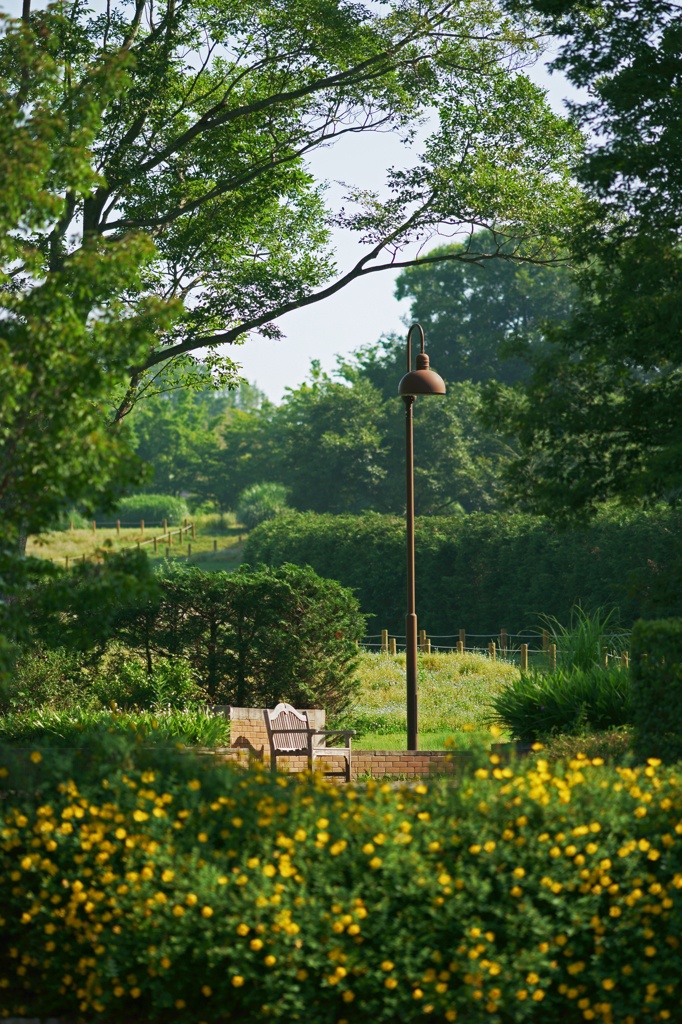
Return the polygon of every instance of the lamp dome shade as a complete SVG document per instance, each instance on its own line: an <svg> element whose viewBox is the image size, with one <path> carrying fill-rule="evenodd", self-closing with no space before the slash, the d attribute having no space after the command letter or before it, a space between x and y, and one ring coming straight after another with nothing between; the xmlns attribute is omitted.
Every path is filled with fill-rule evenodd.
<svg viewBox="0 0 682 1024"><path fill-rule="evenodd" d="M444 395L446 391L445 383L438 373L430 369L417 369L406 374L400 382L398 392L400 396L419 395Z"/></svg>

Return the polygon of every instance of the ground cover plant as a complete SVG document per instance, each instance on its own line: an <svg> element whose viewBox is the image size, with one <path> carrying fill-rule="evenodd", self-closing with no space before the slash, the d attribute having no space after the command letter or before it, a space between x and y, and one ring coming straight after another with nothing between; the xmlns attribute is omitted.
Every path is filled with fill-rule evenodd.
<svg viewBox="0 0 682 1024"><path fill-rule="evenodd" d="M110 748L75 772L73 759L47 749L2 754L2 869L0 907L5 938L0 954L0 980L6 1012L17 1015L87 1015L88 1019L186 1022L299 1020L314 1024L337 1022L487 1021L491 1024L678 1021L682 992L682 781L679 770L664 769L655 758L643 767L617 769L579 757L553 773L542 756L508 766L481 751L456 786L441 781L402 788L374 783L337 788L312 775L296 777L220 766L160 745L147 749L113 736Z"/></svg>
<svg viewBox="0 0 682 1024"><path fill-rule="evenodd" d="M125 712L114 707L108 710L81 711L77 709L61 712L41 709L21 714L10 714L0 717L0 743L17 745L38 744L42 746L85 749L97 747L109 736L134 734L140 743L176 741L185 746L214 747L229 746L229 724L223 716L211 716L197 708L178 709L170 707L149 711Z"/></svg>

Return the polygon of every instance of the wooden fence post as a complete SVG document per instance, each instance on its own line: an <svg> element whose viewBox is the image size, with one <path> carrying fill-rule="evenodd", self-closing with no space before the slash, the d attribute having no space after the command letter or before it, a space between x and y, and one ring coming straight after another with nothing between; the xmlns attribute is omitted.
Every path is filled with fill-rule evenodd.
<svg viewBox="0 0 682 1024"><path fill-rule="evenodd" d="M555 672L556 668L556 644L551 644L549 648L550 658L550 669Z"/></svg>
<svg viewBox="0 0 682 1024"><path fill-rule="evenodd" d="M72 533L74 528L73 524L73 520L71 520L70 523L70 530Z"/></svg>
<svg viewBox="0 0 682 1024"><path fill-rule="evenodd" d="M528 667L528 644L525 643L521 645L520 655L521 653L521 671L527 671Z"/></svg>
<svg viewBox="0 0 682 1024"><path fill-rule="evenodd" d="M608 649L605 645L602 647L603 665L604 669L608 668Z"/></svg>
<svg viewBox="0 0 682 1024"><path fill-rule="evenodd" d="M120 535L121 530L120 525L120 520L117 520L116 524L117 534L118 535Z"/></svg>
<svg viewBox="0 0 682 1024"><path fill-rule="evenodd" d="M190 542L189 541L187 546L188 548L188 555L187 553L188 562L191 557L192 551Z"/></svg>
<svg viewBox="0 0 682 1024"><path fill-rule="evenodd" d="M426 631L423 629L419 631L419 649L423 654L425 650L426 640Z"/></svg>
<svg viewBox="0 0 682 1024"><path fill-rule="evenodd" d="M381 629L381 653L388 653L388 633L386 629Z"/></svg>
<svg viewBox="0 0 682 1024"><path fill-rule="evenodd" d="M459 655L464 654L464 646L461 640L457 642L457 654Z"/></svg>
<svg viewBox="0 0 682 1024"><path fill-rule="evenodd" d="M543 630L542 635L543 652L547 651L549 647L549 633L547 630Z"/></svg>
<svg viewBox="0 0 682 1024"><path fill-rule="evenodd" d="M168 548L172 547L172 531L168 531Z"/></svg>
<svg viewBox="0 0 682 1024"><path fill-rule="evenodd" d="M625 651L621 653L621 667L625 669L629 668L629 652Z"/></svg>
<svg viewBox="0 0 682 1024"><path fill-rule="evenodd" d="M65 567L68 572L69 568L69 556L65 556L65 563L66 563Z"/></svg>
<svg viewBox="0 0 682 1024"><path fill-rule="evenodd" d="M137 550L139 554L141 551L141 543L140 539L137 539Z"/></svg>
<svg viewBox="0 0 682 1024"><path fill-rule="evenodd" d="M462 646L462 653L464 653L466 646L466 635L464 629L459 629L459 642Z"/></svg>
<svg viewBox="0 0 682 1024"><path fill-rule="evenodd" d="M155 534L154 538L153 543L154 541L154 552L156 553L158 548L157 547L157 537Z"/></svg>
<svg viewBox="0 0 682 1024"><path fill-rule="evenodd" d="M196 538L195 529L195 525L194 521L191 525L192 535L192 539L195 540Z"/></svg>
<svg viewBox="0 0 682 1024"><path fill-rule="evenodd" d="M507 648L507 632L506 628L500 629L500 645L502 656L506 658Z"/></svg>
<svg viewBox="0 0 682 1024"><path fill-rule="evenodd" d="M93 519L92 524L93 534L96 534L96 521L94 520Z"/></svg>
<svg viewBox="0 0 682 1024"><path fill-rule="evenodd" d="M184 527L187 528L188 526L188 520L186 517L184 520Z"/></svg>
<svg viewBox="0 0 682 1024"><path fill-rule="evenodd" d="M490 641L488 650L490 661L496 661L496 646L494 641Z"/></svg>
<svg viewBox="0 0 682 1024"><path fill-rule="evenodd" d="M424 653L429 654L431 654L431 643L430 639L426 639L425 641L424 648Z"/></svg>
<svg viewBox="0 0 682 1024"><path fill-rule="evenodd" d="M141 520L140 525L140 530L142 535L144 535L145 529L145 525L144 520Z"/></svg>
<svg viewBox="0 0 682 1024"><path fill-rule="evenodd" d="M395 656L396 654L396 639L392 637L389 641L389 654Z"/></svg>
<svg viewBox="0 0 682 1024"><path fill-rule="evenodd" d="M165 535L168 531L167 526L167 519L164 519L163 522L163 529Z"/></svg>
<svg viewBox="0 0 682 1024"><path fill-rule="evenodd" d="M216 552L217 552L217 541L218 540L214 539L213 544L213 551Z"/></svg>
<svg viewBox="0 0 682 1024"><path fill-rule="evenodd" d="M170 545L167 545L166 548L166 558L170 558L171 553L171 549Z"/></svg>

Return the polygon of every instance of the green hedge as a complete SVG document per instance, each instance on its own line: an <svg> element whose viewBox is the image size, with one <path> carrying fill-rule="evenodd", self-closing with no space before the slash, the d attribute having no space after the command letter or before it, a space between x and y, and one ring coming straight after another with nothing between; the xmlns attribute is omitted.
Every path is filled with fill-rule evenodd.
<svg viewBox="0 0 682 1024"><path fill-rule="evenodd" d="M21 1016L86 1016L88 1020L193 1022L229 1019L245 1024L278 1019L313 1024L409 1024L420 1021L563 1024L680 1020L682 997L682 773L670 773L653 759L645 769L614 768L580 759L553 775L543 760L506 768L493 754L455 786L435 781L404 789L370 782L363 788L338 788L313 777L274 776L263 770L240 771L160 747L145 749L112 737L109 751L0 751L2 783L0 988L3 1012Z"/></svg>
<svg viewBox="0 0 682 1024"><path fill-rule="evenodd" d="M641 756L655 753L668 763L682 758L682 618L636 622L632 636L632 682L634 738L634 749Z"/></svg>
<svg viewBox="0 0 682 1024"><path fill-rule="evenodd" d="M187 504L184 499L169 495L157 494L140 494L126 497L119 502L115 516L123 522L138 523L144 519L146 525L156 524L161 525L165 518L169 525L181 525L190 515Z"/></svg>
<svg viewBox="0 0 682 1024"><path fill-rule="evenodd" d="M517 633L538 625L538 614L553 615L566 624L576 601L588 608L618 605L623 625L630 626L640 615L648 616L647 595L651 582L665 568L671 554L671 539L682 534L682 510L661 506L649 512L605 511L590 528L561 532L543 519L524 515L476 513L466 516L420 518L416 521L417 607L420 624L430 634L456 634L461 627L473 634L497 633L502 628ZM310 564L321 576L333 578L356 590L363 613L370 615L369 632L404 632L405 596L405 524L402 518L372 514L362 516L305 513L282 516L258 527L248 538L244 559L253 562Z"/></svg>

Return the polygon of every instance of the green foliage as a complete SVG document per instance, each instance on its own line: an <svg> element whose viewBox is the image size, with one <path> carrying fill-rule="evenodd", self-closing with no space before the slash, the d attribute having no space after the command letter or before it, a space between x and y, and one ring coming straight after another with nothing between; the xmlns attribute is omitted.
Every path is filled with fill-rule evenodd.
<svg viewBox="0 0 682 1024"><path fill-rule="evenodd" d="M682 619L639 621L633 627L631 650L633 693L634 748L639 757L658 756L668 763L679 759L682 749Z"/></svg>
<svg viewBox="0 0 682 1024"><path fill-rule="evenodd" d="M184 499L165 494L136 494L121 499L117 504L115 513L118 519L131 523L138 523L143 520L146 525L162 526L163 520L167 520L169 525L180 525L190 514L187 504Z"/></svg>
<svg viewBox="0 0 682 1024"><path fill-rule="evenodd" d="M558 664L568 669L577 669L587 672L604 664L605 655L625 650L627 646L627 639L625 635L613 637L617 629L618 615L615 609L608 611L599 607L592 613L576 604L571 610L569 625L564 627L555 617L542 616L541 620L546 627L552 642L556 644Z"/></svg>
<svg viewBox="0 0 682 1024"><path fill-rule="evenodd" d="M593 666L585 669L574 667L547 673L523 673L490 699L491 721L510 731L515 738L527 742L543 739L557 733L578 734L587 730L605 730L633 724L630 674L619 668L604 669Z"/></svg>
<svg viewBox="0 0 682 1024"><path fill-rule="evenodd" d="M474 234L467 243L443 246L430 251L426 257L429 262L401 271L396 280L396 299L411 299L410 317L424 328L431 364L450 385L463 381L481 383L493 379L510 383L526 374L529 368L519 352L513 358L505 358L505 344L519 336L530 349L537 347L543 340L543 320L565 320L575 298L574 273L564 265L538 266L490 256L500 251L493 234L482 232ZM392 397L405 365L405 340L394 336L359 353L364 372L387 397ZM472 248L487 255L474 264L466 260L467 252ZM502 255L509 246L502 245Z"/></svg>
<svg viewBox="0 0 682 1024"><path fill-rule="evenodd" d="M527 385L510 391L499 385L489 387L487 425L518 438L519 454L505 469L507 496L516 506L563 520L590 518L601 503L615 497L625 505L649 504L659 499L678 500L682 483L682 431L673 410L679 405L682 382L682 350L679 313L682 297L682 251L680 247L682 147L676 101L681 74L679 5L663 0L608 2L588 14L583 5L533 0L532 7L546 15L547 31L563 40L553 64L588 95L585 102L572 104L573 119L591 134L593 142L575 170L589 201L571 237L572 254L580 271L580 295L570 322L547 331L549 346L532 357L533 370Z"/></svg>
<svg viewBox="0 0 682 1024"><path fill-rule="evenodd" d="M176 568L160 577L160 601L121 608L115 635L127 645L144 653L151 672L153 654L188 659L212 699L238 706L272 707L281 700L300 707L324 707L331 713L345 709L358 687L355 675L358 653L354 642L364 634L365 622L351 593L333 580L322 579L308 567L285 565L278 568L242 566L234 572L205 572L194 566Z"/></svg>
<svg viewBox="0 0 682 1024"><path fill-rule="evenodd" d="M5 939L0 950L3 1003L13 1016L91 1016L188 1022L216 1019L228 1006L231 1018L250 1024L275 1016L317 1024L351 1019L358 1024L462 1020L470 1024L538 1024L549 1021L582 1024L587 1003L596 1020L621 1020L644 1011L676 1021L679 1007L682 858L679 834L682 805L678 773L597 767L583 758L550 774L544 759L492 770L486 754L473 755L459 786L435 781L409 788L377 785L339 788L311 776L293 778L256 770L244 772L156 744L149 748L113 735L95 758L57 750L2 750L4 830L0 903Z"/></svg>
<svg viewBox="0 0 682 1024"><path fill-rule="evenodd" d="M264 482L259 484L255 484L243 491L238 500L236 513L238 519L249 531L264 522L289 510L287 504L287 489L281 484Z"/></svg>
<svg viewBox="0 0 682 1024"><path fill-rule="evenodd" d="M645 581L664 567L670 551L668 539L682 529L681 511L661 505L650 511L630 512L608 508L587 528L561 532L549 522L532 516L494 513L452 517L423 517L416 522L416 584L419 621L430 636L451 636L445 644L455 644L460 627L474 634L498 634L501 627L518 634L539 626L542 614L567 623L576 602L586 609L617 605L624 628L648 610L646 588L628 589L627 573L638 570ZM244 557L251 562L309 564L318 574L337 580L356 591L362 612L370 617L370 633L386 627L393 634L404 633L405 597L405 522L397 517L368 514L361 517L305 514L292 514L261 525L248 538Z"/></svg>
<svg viewBox="0 0 682 1024"><path fill-rule="evenodd" d="M63 712L45 709L38 709L20 714L8 714L0 717L0 744L27 745L38 745L42 747L64 747L87 751L106 749L110 736L130 737L131 732L139 743L162 743L177 742L189 746L214 747L229 746L229 724L223 716L211 717L199 708L188 707L183 709L167 706L157 708L152 712L138 711L131 713L114 710L80 710L76 708Z"/></svg>

